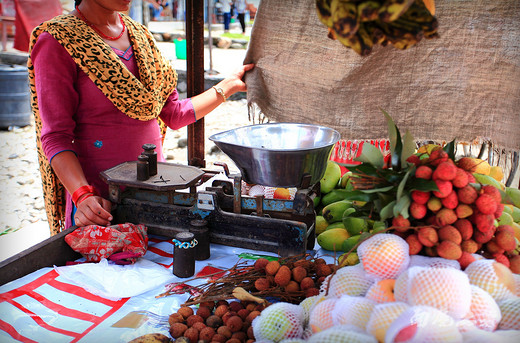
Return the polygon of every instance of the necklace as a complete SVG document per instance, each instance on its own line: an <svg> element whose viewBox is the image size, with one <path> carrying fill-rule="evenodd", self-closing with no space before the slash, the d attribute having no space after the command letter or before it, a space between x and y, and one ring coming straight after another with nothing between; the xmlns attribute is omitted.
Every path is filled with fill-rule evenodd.
<svg viewBox="0 0 520 343"><path fill-rule="evenodd" d="M123 33L125 32L126 26L121 15L121 14L118 13L120 21L123 27L121 32L118 36L114 37L109 36L105 34L96 27L95 25L88 21L81 11L76 6L76 10L80 16L81 19L90 27L96 32L104 38L106 39L115 41L122 37Z"/></svg>

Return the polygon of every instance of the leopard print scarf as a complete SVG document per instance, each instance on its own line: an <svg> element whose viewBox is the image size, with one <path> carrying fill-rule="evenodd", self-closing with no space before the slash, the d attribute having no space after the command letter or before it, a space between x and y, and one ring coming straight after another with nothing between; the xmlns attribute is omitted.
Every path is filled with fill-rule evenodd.
<svg viewBox="0 0 520 343"><path fill-rule="evenodd" d="M131 118L146 121L154 119L158 120L164 137L166 126L158 117L167 99L176 87L177 75L174 69L162 55L156 45L152 35L145 27L122 14L123 19L126 25L137 63L140 79L136 78L126 67L112 49L84 22L75 16L71 15L62 15L43 23L34 29L31 36L29 54L42 32L49 32L69 53L76 63L117 108ZM65 228L65 189L58 179L43 151L41 144L41 131L42 125L38 107L34 69L31 59L29 57L28 64L32 111L35 117L35 124L38 156L43 187L45 206L52 236Z"/></svg>

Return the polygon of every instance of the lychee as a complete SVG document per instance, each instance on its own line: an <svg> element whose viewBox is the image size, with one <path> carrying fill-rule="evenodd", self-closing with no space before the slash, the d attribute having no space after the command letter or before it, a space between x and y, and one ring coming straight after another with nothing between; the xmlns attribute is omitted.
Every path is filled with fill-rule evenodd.
<svg viewBox="0 0 520 343"><path fill-rule="evenodd" d="M504 253L505 250L498 245L495 239L496 238L493 238L485 244L485 251L493 255L497 254L501 254Z"/></svg>
<svg viewBox="0 0 520 343"><path fill-rule="evenodd" d="M516 274L520 274L520 255L513 255L513 256L509 258L510 266L511 271Z"/></svg>
<svg viewBox="0 0 520 343"><path fill-rule="evenodd" d="M409 210L411 216L416 219L423 219L427 212L427 209L425 205L414 202L413 201L410 205Z"/></svg>
<svg viewBox="0 0 520 343"><path fill-rule="evenodd" d="M423 165L416 168L415 177L417 178L429 180L431 179L433 172L431 168L425 165Z"/></svg>
<svg viewBox="0 0 520 343"><path fill-rule="evenodd" d="M421 161L420 157L414 154L410 156L405 160L409 163L413 164L417 166L419 165Z"/></svg>
<svg viewBox="0 0 520 343"><path fill-rule="evenodd" d="M493 215L496 219L500 218L500 217L502 214L505 207L505 205L501 203L497 203L497 209Z"/></svg>
<svg viewBox="0 0 520 343"><path fill-rule="evenodd" d="M468 266L477 259L471 254L467 252L463 251L461 256L458 260L462 270L465 270L467 266Z"/></svg>
<svg viewBox="0 0 520 343"><path fill-rule="evenodd" d="M283 286L287 286L291 279L291 271L287 266L283 265L278 270L275 276L275 283L280 286L285 287Z"/></svg>
<svg viewBox="0 0 520 343"><path fill-rule="evenodd" d="M255 288L259 291L263 291L269 289L270 285L270 282L265 278L258 278L255 282Z"/></svg>
<svg viewBox="0 0 520 343"><path fill-rule="evenodd" d="M477 198L478 194L475 188L470 185L460 188L457 192L459 202L466 204L473 204Z"/></svg>
<svg viewBox="0 0 520 343"><path fill-rule="evenodd" d="M269 262L270 261L265 258L259 258L254 264L254 268L257 270L265 270L266 265L269 263Z"/></svg>
<svg viewBox="0 0 520 343"><path fill-rule="evenodd" d="M458 219L453 225L456 227L461 234L462 240L468 240L472 237L473 233L473 227L471 223L468 219Z"/></svg>
<svg viewBox="0 0 520 343"><path fill-rule="evenodd" d="M458 219L456 214L454 210L446 208L443 208L437 212L436 215L436 219L439 226L442 226L454 224L457 220Z"/></svg>
<svg viewBox="0 0 520 343"><path fill-rule="evenodd" d="M434 195L438 198L444 198L446 197L452 192L453 188L452 184L450 181L440 180L441 179L433 181L436 183L438 189L437 191L433 191L433 195Z"/></svg>
<svg viewBox="0 0 520 343"><path fill-rule="evenodd" d="M438 149L434 150L430 153L429 160L430 164L434 166L438 166L440 163L445 162L447 161L449 157L447 153L441 148L436 148Z"/></svg>
<svg viewBox="0 0 520 343"><path fill-rule="evenodd" d="M507 230L501 230L495 234L495 238L494 239L499 247L506 251L510 251L515 249L517 244L516 243L515 236Z"/></svg>
<svg viewBox="0 0 520 343"><path fill-rule="evenodd" d="M297 282L301 282L303 278L305 278L307 275L307 270L301 266L297 266L292 269L292 278Z"/></svg>
<svg viewBox="0 0 520 343"><path fill-rule="evenodd" d="M433 247L438 241L438 235L436 230L432 227L423 227L419 228L417 233L418 239L421 243L423 245L426 247Z"/></svg>
<svg viewBox="0 0 520 343"><path fill-rule="evenodd" d="M477 252L479 248L478 244L473 240L472 239L468 239L461 242L461 247L462 251L472 254Z"/></svg>
<svg viewBox="0 0 520 343"><path fill-rule="evenodd" d="M462 242L462 238L460 233L454 226L450 225L445 225L438 230L438 234L440 241L449 240L457 244L459 244Z"/></svg>
<svg viewBox="0 0 520 343"><path fill-rule="evenodd" d="M270 261L265 265L266 274L271 275L275 275L280 267L280 263L278 261L274 260L275 261Z"/></svg>
<svg viewBox="0 0 520 343"><path fill-rule="evenodd" d="M469 182L469 180L468 173L462 169L461 168L457 168L456 175L454 179L452 181L453 186L458 188L462 188L466 186Z"/></svg>
<svg viewBox="0 0 520 343"><path fill-rule="evenodd" d="M468 183L476 183L476 179L475 178L471 172L466 172L468 177Z"/></svg>
<svg viewBox="0 0 520 343"><path fill-rule="evenodd" d="M442 204L440 199L434 196L433 196L428 200L427 205L427 207L430 211L435 212L439 211L442 207Z"/></svg>
<svg viewBox="0 0 520 343"><path fill-rule="evenodd" d="M497 208L497 204L496 200L490 195L485 193L478 196L478 197L475 202L475 204L477 208L481 213L486 214L493 214L496 212Z"/></svg>
<svg viewBox="0 0 520 343"><path fill-rule="evenodd" d="M484 194L487 194L493 197L497 203L501 203L502 201L502 197L500 191L495 187L491 185L483 185L481 189Z"/></svg>
<svg viewBox="0 0 520 343"><path fill-rule="evenodd" d="M418 236L417 234L411 234L405 239L409 246L409 253L410 255L414 255L419 254L423 247L422 243L419 241Z"/></svg>
<svg viewBox="0 0 520 343"><path fill-rule="evenodd" d="M307 276L300 282L300 286L301 290L305 290L309 288L313 288L315 287L315 283L313 279L312 278Z"/></svg>
<svg viewBox="0 0 520 343"><path fill-rule="evenodd" d="M457 244L449 240L445 240L440 243L437 247L436 246L437 254L441 257L452 260L458 260L462 255L462 251L460 245Z"/></svg>
<svg viewBox="0 0 520 343"><path fill-rule="evenodd" d="M475 212L470 218L470 219L475 225L477 229L478 230L482 232L487 232L493 228L494 228L494 220L495 220L493 215L485 214L479 212Z"/></svg>
<svg viewBox="0 0 520 343"><path fill-rule="evenodd" d="M457 206L455 209L456 214L459 219L463 219L469 217L473 214L473 208L469 205L461 203L457 205Z"/></svg>
<svg viewBox="0 0 520 343"><path fill-rule="evenodd" d="M478 231L480 230L475 230L474 235L473 233L473 238L475 241L476 242L482 244L489 242L492 238L494 233L494 230L490 230L486 232Z"/></svg>
<svg viewBox="0 0 520 343"><path fill-rule="evenodd" d="M500 254L494 254L493 257L495 260L496 261L503 264L504 265L509 268L510 266L510 262L508 258L503 254L499 253Z"/></svg>
<svg viewBox="0 0 520 343"><path fill-rule="evenodd" d="M447 196L441 199L441 203L445 208L454 209L456 208L458 204L458 199L457 194L453 189L452 192Z"/></svg>
<svg viewBox="0 0 520 343"><path fill-rule="evenodd" d="M406 217L405 219L402 215L398 215L392 219L392 228L393 226L395 230L399 232L406 232L410 227L410 222Z"/></svg>
<svg viewBox="0 0 520 343"><path fill-rule="evenodd" d="M441 162L434 171L432 177L435 180L439 179L441 180L450 181L454 179L457 173L457 167L452 163L447 161L445 162Z"/></svg>
<svg viewBox="0 0 520 343"><path fill-rule="evenodd" d="M413 201L419 204L425 205L428 201L430 197L430 192L426 192L417 190L415 190L411 192L411 197Z"/></svg>

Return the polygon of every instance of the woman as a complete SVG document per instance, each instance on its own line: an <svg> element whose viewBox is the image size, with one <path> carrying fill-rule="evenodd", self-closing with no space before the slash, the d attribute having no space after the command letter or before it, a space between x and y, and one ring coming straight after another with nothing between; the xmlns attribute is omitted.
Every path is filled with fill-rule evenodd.
<svg viewBox="0 0 520 343"><path fill-rule="evenodd" d="M211 89L190 99L179 100L176 87L177 74L158 50L151 34L144 26L119 13L129 9L130 0L78 0L72 14L59 16L37 27L32 33L29 67L33 111L35 116L40 166L45 199L51 232L56 233L73 225L109 225L112 218L107 186L99 179L99 173L126 161L135 161L145 142L157 145L158 160L163 162L162 139L166 125L177 130L203 117L236 92L247 90L242 76L254 65L245 65Z"/></svg>

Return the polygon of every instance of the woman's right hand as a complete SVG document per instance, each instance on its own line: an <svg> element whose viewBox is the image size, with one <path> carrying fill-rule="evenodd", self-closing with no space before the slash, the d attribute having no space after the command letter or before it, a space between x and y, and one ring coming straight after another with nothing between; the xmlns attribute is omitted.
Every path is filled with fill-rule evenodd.
<svg viewBox="0 0 520 343"><path fill-rule="evenodd" d="M99 196L91 196L78 203L76 211L74 215L74 224L77 226L97 225L104 226L109 226L113 218L110 212L112 205L110 201Z"/></svg>

